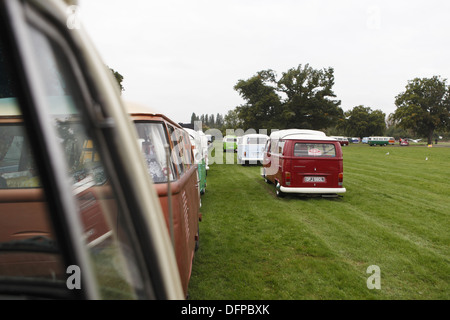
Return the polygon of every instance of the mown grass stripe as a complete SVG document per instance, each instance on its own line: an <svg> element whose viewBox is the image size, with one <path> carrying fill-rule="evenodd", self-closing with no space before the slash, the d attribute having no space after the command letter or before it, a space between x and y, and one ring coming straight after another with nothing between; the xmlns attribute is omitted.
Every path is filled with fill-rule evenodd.
<svg viewBox="0 0 450 320"><path fill-rule="evenodd" d="M351 146L344 149L344 183L348 191L342 198L329 199L288 196L284 199L276 198L273 185L266 184L260 176L258 166L212 165L208 177L208 187L203 199L200 247L195 260L190 287L191 299L448 299L450 278L449 199L447 178L450 174L450 148L441 148L432 151L425 147L409 148L371 148L367 146ZM372 264L380 265L382 275L382 290L368 290L366 268ZM424 162L427 155L432 161Z"/></svg>

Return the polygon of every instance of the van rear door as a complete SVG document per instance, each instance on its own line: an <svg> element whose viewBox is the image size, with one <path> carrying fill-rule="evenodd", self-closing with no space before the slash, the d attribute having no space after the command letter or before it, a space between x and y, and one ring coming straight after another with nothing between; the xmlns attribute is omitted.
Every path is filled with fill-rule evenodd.
<svg viewBox="0 0 450 320"><path fill-rule="evenodd" d="M292 152L290 170L290 174L286 174L286 184L291 187L306 188L337 188L339 181L339 174L343 172L342 157L341 148L339 142L327 141L291 141L293 147L289 148Z"/></svg>

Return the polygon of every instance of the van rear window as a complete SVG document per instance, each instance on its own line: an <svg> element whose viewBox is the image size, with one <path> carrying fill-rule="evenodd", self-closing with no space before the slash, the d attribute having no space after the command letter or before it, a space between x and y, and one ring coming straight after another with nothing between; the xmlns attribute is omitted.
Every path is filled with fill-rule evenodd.
<svg viewBox="0 0 450 320"><path fill-rule="evenodd" d="M249 138L248 139L248 144L265 144L267 140L266 138L257 138L251 137Z"/></svg>
<svg viewBox="0 0 450 320"><path fill-rule="evenodd" d="M330 143L296 143L294 149L294 156L297 157L336 157L336 152L335 145Z"/></svg>

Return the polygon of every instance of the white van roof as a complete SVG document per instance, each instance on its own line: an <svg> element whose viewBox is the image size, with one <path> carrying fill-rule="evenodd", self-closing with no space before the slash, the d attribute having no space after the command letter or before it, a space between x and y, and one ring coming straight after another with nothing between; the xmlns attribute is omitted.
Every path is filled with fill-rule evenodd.
<svg viewBox="0 0 450 320"><path fill-rule="evenodd" d="M259 134L255 133L253 134L247 134L241 137L259 138L269 138L268 136L264 134Z"/></svg>
<svg viewBox="0 0 450 320"><path fill-rule="evenodd" d="M304 129L286 129L284 130L276 131L272 133L271 132L270 138L273 139L300 139L321 140L337 140L329 137L328 138L324 132L316 130Z"/></svg>

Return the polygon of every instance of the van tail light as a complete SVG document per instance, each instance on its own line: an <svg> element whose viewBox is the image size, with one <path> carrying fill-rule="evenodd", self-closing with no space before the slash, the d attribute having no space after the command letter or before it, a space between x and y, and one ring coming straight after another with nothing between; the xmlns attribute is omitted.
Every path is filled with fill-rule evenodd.
<svg viewBox="0 0 450 320"><path fill-rule="evenodd" d="M246 151L244 151L244 157L246 157Z"/></svg>
<svg viewBox="0 0 450 320"><path fill-rule="evenodd" d="M291 173L289 172L285 172L285 182L287 186L290 186L291 182Z"/></svg>
<svg viewBox="0 0 450 320"><path fill-rule="evenodd" d="M339 173L338 178L338 184L339 186L343 186L343 173Z"/></svg>

